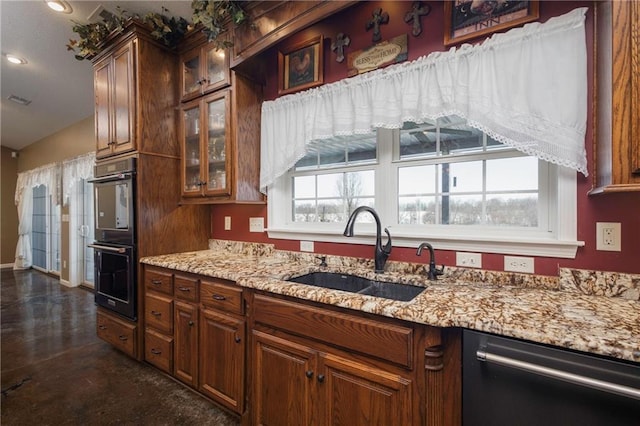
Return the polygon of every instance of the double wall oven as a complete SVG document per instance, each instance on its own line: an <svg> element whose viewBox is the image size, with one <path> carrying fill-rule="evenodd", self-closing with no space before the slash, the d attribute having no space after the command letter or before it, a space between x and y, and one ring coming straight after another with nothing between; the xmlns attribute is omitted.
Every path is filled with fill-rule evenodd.
<svg viewBox="0 0 640 426"><path fill-rule="evenodd" d="M104 162L96 165L93 182L95 201L95 242L88 246L94 249L95 271L95 301L99 305L132 320L137 319L136 304L136 277L137 273L136 232L135 226L136 218L135 206L136 188L136 158L129 158Z"/></svg>

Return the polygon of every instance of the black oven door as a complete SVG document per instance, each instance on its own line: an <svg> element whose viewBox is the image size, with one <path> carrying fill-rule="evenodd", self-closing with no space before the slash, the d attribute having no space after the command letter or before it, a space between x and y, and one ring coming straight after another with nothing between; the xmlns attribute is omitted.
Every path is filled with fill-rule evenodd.
<svg viewBox="0 0 640 426"><path fill-rule="evenodd" d="M88 245L94 249L95 271L95 301L99 305L135 321L137 317L136 306L136 263L134 246L129 246L98 243Z"/></svg>
<svg viewBox="0 0 640 426"><path fill-rule="evenodd" d="M93 179L95 195L95 237L98 241L131 245L135 242L134 227L135 219L134 176L130 173Z"/></svg>

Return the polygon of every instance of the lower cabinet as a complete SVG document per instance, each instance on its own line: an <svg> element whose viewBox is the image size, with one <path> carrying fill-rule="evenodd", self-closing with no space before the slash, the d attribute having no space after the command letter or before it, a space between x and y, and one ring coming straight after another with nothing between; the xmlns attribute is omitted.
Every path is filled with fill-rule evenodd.
<svg viewBox="0 0 640 426"><path fill-rule="evenodd" d="M255 327L252 331L252 396L253 424L322 425L356 424L397 425L422 424L416 385L423 373L415 364L414 342L421 339L413 329L386 322L361 318L357 316L256 294L253 302ZM385 359L384 350L377 350L380 342L387 345L390 359ZM366 347L370 344L372 353L367 353ZM404 366L394 365L396 361Z"/></svg>
<svg viewBox="0 0 640 426"><path fill-rule="evenodd" d="M126 321L112 314L103 311L99 309L97 313L96 331L99 338L104 340L133 358L137 357L138 352L137 343L137 325L129 321Z"/></svg>
<svg viewBox="0 0 640 426"><path fill-rule="evenodd" d="M199 354L198 349L198 306L193 304L176 301L174 308L174 368L173 373L176 378L195 388L198 388L198 358Z"/></svg>

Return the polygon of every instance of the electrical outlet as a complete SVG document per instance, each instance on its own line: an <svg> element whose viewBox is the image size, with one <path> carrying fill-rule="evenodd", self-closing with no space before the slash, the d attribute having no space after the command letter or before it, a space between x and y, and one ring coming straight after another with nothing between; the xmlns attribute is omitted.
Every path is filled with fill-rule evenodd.
<svg viewBox="0 0 640 426"><path fill-rule="evenodd" d="M307 252L314 252L314 242L312 241L300 241L300 251Z"/></svg>
<svg viewBox="0 0 640 426"><path fill-rule="evenodd" d="M225 216L224 221L224 230L231 230L231 217L229 216Z"/></svg>
<svg viewBox="0 0 640 426"><path fill-rule="evenodd" d="M478 268L482 268L482 257L480 253L476 253L456 252L456 266Z"/></svg>
<svg viewBox="0 0 640 426"><path fill-rule="evenodd" d="M534 273L534 258L530 257L506 256L504 258L504 270L512 272Z"/></svg>
<svg viewBox="0 0 640 426"><path fill-rule="evenodd" d="M262 217L251 217L253 218L249 218L249 231L252 232L264 232L264 218Z"/></svg>
<svg viewBox="0 0 640 426"><path fill-rule="evenodd" d="M596 249L603 251L621 251L621 223L609 222L596 222Z"/></svg>

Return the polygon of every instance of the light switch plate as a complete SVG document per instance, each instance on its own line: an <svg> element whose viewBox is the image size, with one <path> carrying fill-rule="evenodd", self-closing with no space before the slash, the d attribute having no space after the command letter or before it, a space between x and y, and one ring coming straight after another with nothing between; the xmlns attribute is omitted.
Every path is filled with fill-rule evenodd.
<svg viewBox="0 0 640 426"><path fill-rule="evenodd" d="M300 241L300 251L307 252L314 252L314 242L312 241Z"/></svg>
<svg viewBox="0 0 640 426"><path fill-rule="evenodd" d="M264 218L262 217L252 217L254 218L249 218L249 231L252 232L264 232Z"/></svg>

